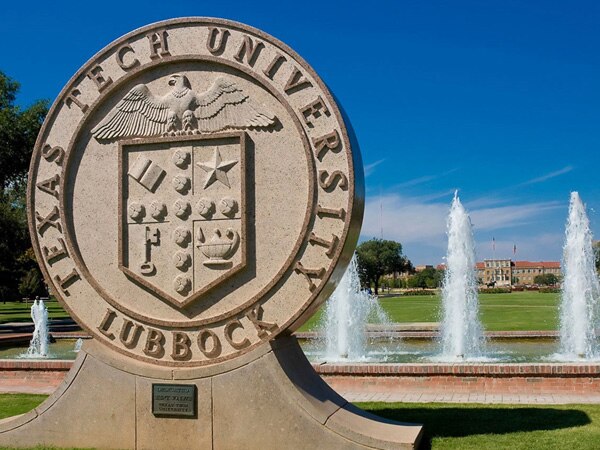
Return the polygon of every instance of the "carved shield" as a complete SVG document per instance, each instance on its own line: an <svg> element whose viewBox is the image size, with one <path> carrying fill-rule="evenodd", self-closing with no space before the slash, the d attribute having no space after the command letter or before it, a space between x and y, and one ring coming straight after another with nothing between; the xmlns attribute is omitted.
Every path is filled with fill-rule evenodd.
<svg viewBox="0 0 600 450"><path fill-rule="evenodd" d="M245 267L247 242L246 223L246 134L242 132L217 134L139 139L120 142L119 231L120 268L127 275L148 288L163 299L179 307L186 306Z"/></svg>

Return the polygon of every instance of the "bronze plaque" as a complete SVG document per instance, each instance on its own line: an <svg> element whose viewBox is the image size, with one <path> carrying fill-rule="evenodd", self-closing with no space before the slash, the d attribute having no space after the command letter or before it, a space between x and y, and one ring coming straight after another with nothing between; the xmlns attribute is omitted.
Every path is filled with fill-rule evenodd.
<svg viewBox="0 0 600 450"><path fill-rule="evenodd" d="M197 407L196 385L170 384L152 384L152 411L155 416L171 416L196 417Z"/></svg>

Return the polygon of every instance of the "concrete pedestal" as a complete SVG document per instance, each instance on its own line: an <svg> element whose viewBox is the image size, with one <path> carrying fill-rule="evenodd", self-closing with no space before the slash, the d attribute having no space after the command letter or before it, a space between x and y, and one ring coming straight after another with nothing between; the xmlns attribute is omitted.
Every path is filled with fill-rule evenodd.
<svg viewBox="0 0 600 450"><path fill-rule="evenodd" d="M387 421L359 410L335 393L313 370L293 337L281 337L232 362L209 368L179 369L161 368L131 361L92 341L84 347L65 381L47 401L29 413L0 421L0 445L21 446L49 445L60 447L77 447L149 449L265 449L269 448L302 449L412 449L417 447L422 434L422 426ZM195 384L197 394L197 416L192 418L171 418L155 417L152 412L152 383Z"/></svg>

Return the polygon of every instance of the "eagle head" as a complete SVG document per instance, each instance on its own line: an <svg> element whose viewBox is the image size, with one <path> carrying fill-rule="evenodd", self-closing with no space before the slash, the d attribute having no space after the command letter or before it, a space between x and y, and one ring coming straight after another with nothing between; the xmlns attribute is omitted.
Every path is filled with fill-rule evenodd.
<svg viewBox="0 0 600 450"><path fill-rule="evenodd" d="M191 89L191 85L188 79L185 75L181 74L172 74L168 81L168 84L175 87L175 89L180 90L185 88L190 89Z"/></svg>

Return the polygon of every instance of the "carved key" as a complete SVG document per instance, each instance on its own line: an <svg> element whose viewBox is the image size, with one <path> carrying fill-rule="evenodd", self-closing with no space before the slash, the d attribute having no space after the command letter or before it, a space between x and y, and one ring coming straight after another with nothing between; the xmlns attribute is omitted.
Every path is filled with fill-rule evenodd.
<svg viewBox="0 0 600 450"><path fill-rule="evenodd" d="M142 275L148 276L153 275L156 271L156 267L151 261L151 249L152 245L156 246L160 245L160 232L158 228L155 228L152 232L150 227L146 225L145 236L145 261L140 264L140 271Z"/></svg>

